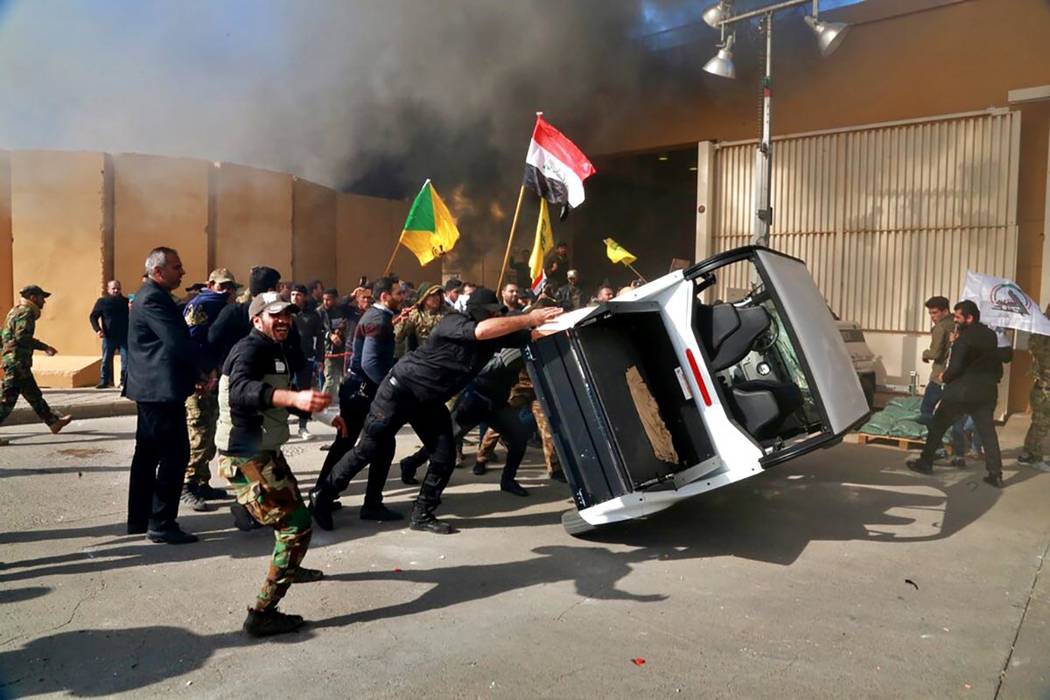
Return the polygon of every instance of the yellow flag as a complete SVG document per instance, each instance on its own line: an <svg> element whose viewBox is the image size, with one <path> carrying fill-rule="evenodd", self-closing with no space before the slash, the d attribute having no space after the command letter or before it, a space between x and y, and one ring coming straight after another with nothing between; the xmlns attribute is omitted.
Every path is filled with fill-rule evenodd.
<svg viewBox="0 0 1050 700"><path fill-rule="evenodd" d="M637 259L635 256L621 246L612 238L608 238L603 240L606 245L608 258L614 263L623 263L627 265L633 264Z"/></svg>
<svg viewBox="0 0 1050 700"><path fill-rule="evenodd" d="M553 247L553 233L550 221L548 207L546 199L540 199L540 207L535 236L535 240L532 252L529 260L532 290L537 291L542 287L544 273L543 268L544 259Z"/></svg>
<svg viewBox="0 0 1050 700"><path fill-rule="evenodd" d="M459 238L459 233L454 219L428 178L412 205L399 241L415 254L422 266L452 250Z"/></svg>

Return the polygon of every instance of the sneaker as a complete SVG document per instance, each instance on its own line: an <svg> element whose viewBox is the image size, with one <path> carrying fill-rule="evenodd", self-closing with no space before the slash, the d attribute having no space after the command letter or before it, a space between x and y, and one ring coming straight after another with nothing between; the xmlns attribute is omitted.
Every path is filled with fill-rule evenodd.
<svg viewBox="0 0 1050 700"><path fill-rule="evenodd" d="M1003 480L1001 474L987 474L982 480L986 483L996 488L1003 488Z"/></svg>
<svg viewBox="0 0 1050 700"><path fill-rule="evenodd" d="M198 493L196 487L184 486L181 494L180 501L191 508L194 512L210 512L212 509Z"/></svg>
<svg viewBox="0 0 1050 700"><path fill-rule="evenodd" d="M1017 462L1023 464L1033 464L1038 463L1042 461L1042 456L1033 454L1026 451L1017 457Z"/></svg>
<svg viewBox="0 0 1050 700"><path fill-rule="evenodd" d="M484 475L487 471L487 463L482 461L476 461L472 469L472 473L479 476Z"/></svg>
<svg viewBox="0 0 1050 700"><path fill-rule="evenodd" d="M413 530L423 531L444 535L456 533L456 529L449 524L436 518L432 513L423 511L423 512L417 510L413 512L409 527Z"/></svg>
<svg viewBox="0 0 1050 700"><path fill-rule="evenodd" d="M305 428L300 428L298 435L299 439L303 441L307 441L312 439L313 435Z"/></svg>
<svg viewBox="0 0 1050 700"><path fill-rule="evenodd" d="M304 567L299 567L296 571L292 578L292 582L296 584L317 582L323 579L324 575L322 571L317 569L312 569Z"/></svg>
<svg viewBox="0 0 1050 700"><path fill-rule="evenodd" d="M397 511L388 508L384 505L380 504L378 505L363 505L360 510L360 519L374 521L396 521L404 519L404 515Z"/></svg>
<svg viewBox="0 0 1050 700"><path fill-rule="evenodd" d="M166 544L181 544L194 543L199 541L198 537L192 534L184 532L177 524L162 530L157 530L149 529L147 533L147 538L152 542Z"/></svg>
<svg viewBox="0 0 1050 700"><path fill-rule="evenodd" d="M57 434L73 420L72 416L67 414L58 418L58 419L48 427L53 434Z"/></svg>
<svg viewBox="0 0 1050 700"><path fill-rule="evenodd" d="M517 496L522 497L528 496L529 492L514 480L509 480L501 482L501 491Z"/></svg>
<svg viewBox="0 0 1050 700"><path fill-rule="evenodd" d="M331 504L332 499L320 491L315 490L309 493L309 509L316 524L323 530L331 531L334 527Z"/></svg>
<svg viewBox="0 0 1050 700"><path fill-rule="evenodd" d="M234 520L234 524L237 529L241 531L250 531L264 526L256 520L242 504L238 503L230 504L230 510Z"/></svg>
<svg viewBox="0 0 1050 700"><path fill-rule="evenodd" d="M208 484L201 484L196 487L196 492L198 496L207 501L210 500L224 500L231 497L229 493L225 490L212 487Z"/></svg>
<svg viewBox="0 0 1050 700"><path fill-rule="evenodd" d="M914 458L906 461L906 465L909 470L928 475L933 474L933 469L932 465L924 461L920 458Z"/></svg>
<svg viewBox="0 0 1050 700"><path fill-rule="evenodd" d="M264 610L249 609L242 628L245 633L253 637L263 637L293 632L303 625L304 619L298 615L289 615L281 612L275 606Z"/></svg>

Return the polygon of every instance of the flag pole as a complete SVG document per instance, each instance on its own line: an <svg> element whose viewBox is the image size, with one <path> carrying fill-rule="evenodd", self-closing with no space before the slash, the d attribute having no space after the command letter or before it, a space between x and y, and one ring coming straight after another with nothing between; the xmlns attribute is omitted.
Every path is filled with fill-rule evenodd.
<svg viewBox="0 0 1050 700"><path fill-rule="evenodd" d="M646 283L648 282L643 275L639 272L637 270L632 264L625 262L625 265L635 273L639 279Z"/></svg>
<svg viewBox="0 0 1050 700"><path fill-rule="evenodd" d="M504 276L512 248L513 240L519 216L526 185L522 184L513 217L505 253L502 264L495 292L499 292L503 283Z"/></svg>
<svg viewBox="0 0 1050 700"><path fill-rule="evenodd" d="M384 269L383 276L387 276L389 273L395 257L400 247L401 243L401 236L399 236L398 240L392 253Z"/></svg>

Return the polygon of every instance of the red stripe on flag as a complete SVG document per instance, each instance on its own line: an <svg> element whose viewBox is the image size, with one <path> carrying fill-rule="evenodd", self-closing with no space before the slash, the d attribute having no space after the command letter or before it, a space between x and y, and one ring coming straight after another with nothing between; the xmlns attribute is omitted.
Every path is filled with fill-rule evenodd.
<svg viewBox="0 0 1050 700"><path fill-rule="evenodd" d="M584 180L595 173L596 169L577 146L549 123L542 116L538 116L532 137L535 142L575 172L580 179Z"/></svg>

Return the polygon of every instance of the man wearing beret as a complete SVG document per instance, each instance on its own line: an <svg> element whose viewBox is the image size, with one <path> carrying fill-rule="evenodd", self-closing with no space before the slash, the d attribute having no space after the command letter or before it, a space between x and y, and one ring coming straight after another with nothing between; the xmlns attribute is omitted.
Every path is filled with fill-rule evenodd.
<svg viewBox="0 0 1050 700"><path fill-rule="evenodd" d="M20 290L21 302L8 313L0 338L2 342L2 363L4 371L2 386L2 402L0 406L0 424L10 415L20 395L24 397L44 423L56 434L72 421L72 416L60 416L51 409L44 399L32 373L32 355L35 350L41 350L51 357L58 353L56 349L34 338L35 324L50 294L37 285L29 285ZM6 445L9 441L0 439L0 445Z"/></svg>

